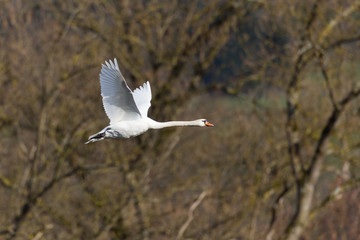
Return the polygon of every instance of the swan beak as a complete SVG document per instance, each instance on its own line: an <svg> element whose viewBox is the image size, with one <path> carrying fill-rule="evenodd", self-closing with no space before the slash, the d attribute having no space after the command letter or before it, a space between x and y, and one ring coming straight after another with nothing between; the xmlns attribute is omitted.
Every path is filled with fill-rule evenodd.
<svg viewBox="0 0 360 240"><path fill-rule="evenodd" d="M206 120L205 125L209 127L213 127L214 125L210 123L207 121Z"/></svg>

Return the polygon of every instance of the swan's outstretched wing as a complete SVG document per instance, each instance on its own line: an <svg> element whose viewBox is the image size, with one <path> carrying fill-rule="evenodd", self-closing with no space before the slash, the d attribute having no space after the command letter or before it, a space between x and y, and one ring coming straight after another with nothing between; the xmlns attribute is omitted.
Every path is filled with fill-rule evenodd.
<svg viewBox="0 0 360 240"><path fill-rule="evenodd" d="M133 95L136 105L140 112L142 116L142 117L146 118L147 116L148 110L151 105L151 97L152 99L150 84L148 81L141 86L133 91Z"/></svg>
<svg viewBox="0 0 360 240"><path fill-rule="evenodd" d="M107 115L110 120L110 124L120 121L129 120L134 120L140 118L141 116L140 112L135 103L132 92L126 83L124 78L121 73L119 69L118 64L115 58L113 63L111 60L102 65L100 76L101 92L103 99L103 104L105 111Z"/></svg>

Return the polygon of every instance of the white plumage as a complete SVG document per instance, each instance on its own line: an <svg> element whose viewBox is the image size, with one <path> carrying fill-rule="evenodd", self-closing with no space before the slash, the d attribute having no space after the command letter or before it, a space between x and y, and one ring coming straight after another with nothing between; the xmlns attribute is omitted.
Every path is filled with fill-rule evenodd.
<svg viewBox="0 0 360 240"><path fill-rule="evenodd" d="M121 73L116 58L114 62L110 60L105 62L102 66L100 75L101 93L103 100L103 105L107 115L110 120L110 125L99 132L89 137L87 143L99 141L108 138L127 138L139 135L148 130L149 129L157 129L175 126L214 126L205 119L200 119L192 121L181 121L159 122L153 120L147 117L148 110L151 105L151 98L152 98L150 85L149 81L133 91L128 86L124 78Z"/></svg>
<svg viewBox="0 0 360 240"><path fill-rule="evenodd" d="M132 92L125 82L125 80L120 71L116 59L114 59L114 64L111 60L108 62L104 62L107 64L102 66L100 76L101 90L101 94L103 98L103 105L106 113L110 120L110 125L120 121L132 120L136 119L141 118L141 114L136 105ZM149 104L150 107L150 101Z"/></svg>
<svg viewBox="0 0 360 240"><path fill-rule="evenodd" d="M137 88L133 91L133 95L135 103L142 117L147 117L148 110L151 105L151 97L152 99L150 84L147 80L147 82L138 88Z"/></svg>

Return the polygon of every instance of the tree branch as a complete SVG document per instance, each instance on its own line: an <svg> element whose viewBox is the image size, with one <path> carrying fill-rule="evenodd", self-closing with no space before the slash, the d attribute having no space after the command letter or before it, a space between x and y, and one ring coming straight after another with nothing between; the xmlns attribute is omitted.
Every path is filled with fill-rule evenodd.
<svg viewBox="0 0 360 240"><path fill-rule="evenodd" d="M331 86L329 77L325 67L324 61L324 57L323 53L320 53L319 58L320 66L322 75L323 75L326 85L327 90L329 95L329 97L334 109L336 109L338 108L333 91Z"/></svg>
<svg viewBox="0 0 360 240"><path fill-rule="evenodd" d="M312 218L322 209L332 202L337 200L340 199L341 199L343 192L352 187L357 186L359 185L360 181L359 177L358 179L350 180L335 188L319 205L311 211L310 216Z"/></svg>
<svg viewBox="0 0 360 240"><path fill-rule="evenodd" d="M54 178L43 187L42 190L28 198L26 202L22 205L20 213L12 219L12 225L8 228L4 230L0 231L0 235L8 235L7 240L10 240L15 238L17 234L18 230L22 223L25 218L31 210L36 203L38 199L45 195L54 185L65 179L72 176L77 173L84 171L90 171L108 168L116 167L115 165L109 164L106 165L102 164L101 165L85 166L78 166L59 176Z"/></svg>
<svg viewBox="0 0 360 240"><path fill-rule="evenodd" d="M199 196L195 202L193 203L189 209L188 216L187 220L185 222L180 229L177 235L176 240L180 240L182 237L184 233L189 226L193 219L194 218L193 213L195 210L200 204L206 196L208 193L208 191L203 191Z"/></svg>
<svg viewBox="0 0 360 240"><path fill-rule="evenodd" d="M325 50L331 49L341 46L341 45L355 42L360 41L360 35L355 36L346 38L339 39L334 42L330 44L328 45L330 46L325 47Z"/></svg>
<svg viewBox="0 0 360 240"><path fill-rule="evenodd" d="M289 191L292 187L292 186L289 187L287 183L288 182L284 182L284 186L283 189L276 199L271 209L271 218L268 231L267 232L266 236L266 240L271 240L274 233L274 231L273 227L275 222L277 218L277 209L281 200Z"/></svg>
<svg viewBox="0 0 360 240"><path fill-rule="evenodd" d="M332 19L319 35L319 41L318 41L320 45L323 45L325 40L331 33L335 27L335 26L339 24L341 20L342 20L348 16L357 9L358 9L360 5L360 1L358 0L353 3L353 4L343 11L339 13L336 17Z"/></svg>
<svg viewBox="0 0 360 240"><path fill-rule="evenodd" d="M311 160L311 163L308 169L307 169L299 201L300 201L298 213L291 223L288 226L286 230L285 239L290 240L297 240L309 222L309 216L311 212L311 206L315 190L315 186L318 181L320 174L322 170L324 159L321 155L321 150L325 142L328 138L345 107L354 99L360 95L360 87L356 89L349 92L338 104L339 108L334 108L331 115L328 120L322 131L319 139L317 142L315 150Z"/></svg>

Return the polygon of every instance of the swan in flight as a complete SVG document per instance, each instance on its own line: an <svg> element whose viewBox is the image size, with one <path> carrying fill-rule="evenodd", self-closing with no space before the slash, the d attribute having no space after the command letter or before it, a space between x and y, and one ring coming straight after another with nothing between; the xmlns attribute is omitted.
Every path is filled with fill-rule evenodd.
<svg viewBox="0 0 360 240"><path fill-rule="evenodd" d="M102 66L100 75L101 93L103 100L103 105L106 113L110 121L110 125L99 132L89 137L88 141L85 144L102 140L108 138L130 138L141 134L145 132L149 129L159 129L168 127L183 126L195 126L202 127L206 126L210 127L215 126L204 119L200 119L192 121L180 121L158 122L147 117L148 110L151 104L150 102L152 97L151 94L150 84L148 81L138 88L133 91L129 88L119 69L116 58L115 57L114 62L110 60L105 62Z"/></svg>

